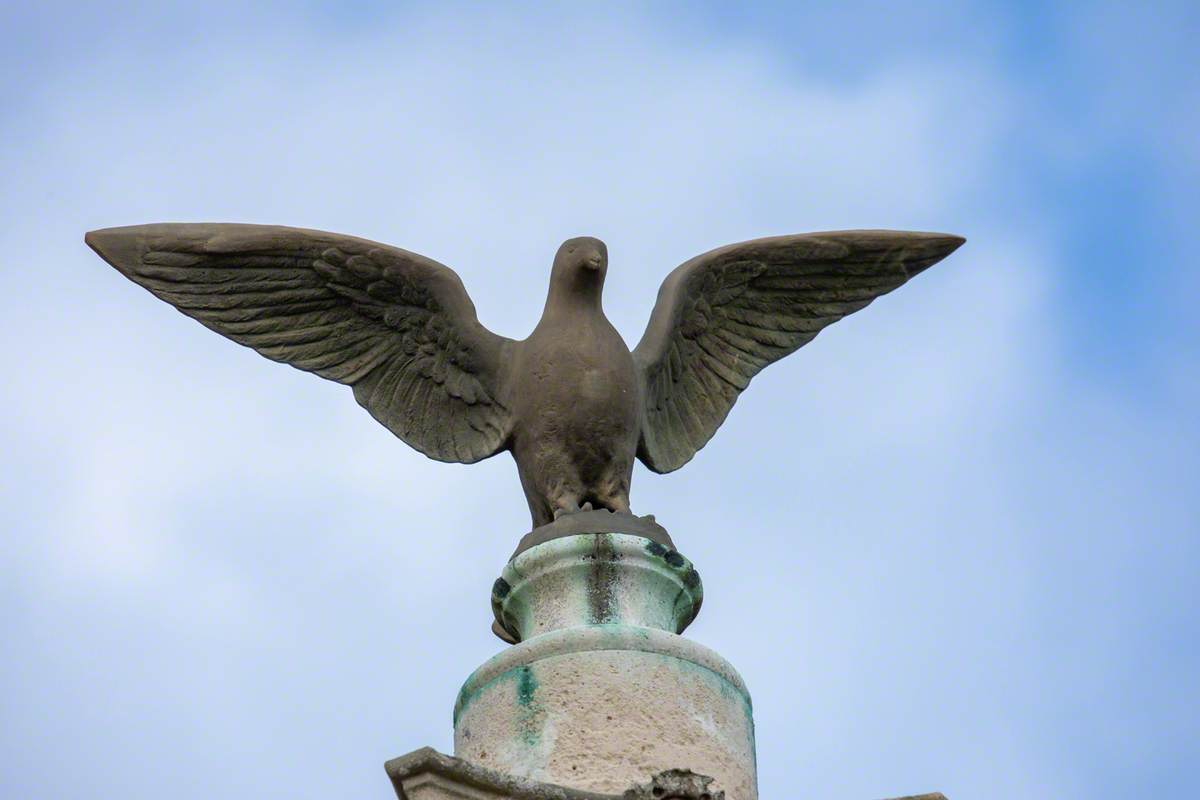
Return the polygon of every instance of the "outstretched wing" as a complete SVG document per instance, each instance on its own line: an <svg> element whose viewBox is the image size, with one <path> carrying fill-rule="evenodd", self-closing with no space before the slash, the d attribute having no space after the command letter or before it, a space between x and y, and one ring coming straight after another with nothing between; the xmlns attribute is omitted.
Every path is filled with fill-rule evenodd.
<svg viewBox="0 0 1200 800"><path fill-rule="evenodd" d="M286 227L232 224L155 224L92 231L85 238L90 247L127 277L211 329L270 358L353 387L356 400L397 436L432 459L470 463L486 458L504 447L510 431L510 416L496 390L510 340L492 334L478 322L474 308L457 274L433 260L404 250L348 236Z"/></svg>
<svg viewBox="0 0 1200 800"><path fill-rule="evenodd" d="M951 253L965 239L947 234L882 231L845 231L766 238L723 247L694 258L674 270L663 283L646 332L633 353L643 381L644 413L638 457L651 469L662 474L679 468L710 440L750 381L760 370L812 340L822 328L862 308Z"/></svg>

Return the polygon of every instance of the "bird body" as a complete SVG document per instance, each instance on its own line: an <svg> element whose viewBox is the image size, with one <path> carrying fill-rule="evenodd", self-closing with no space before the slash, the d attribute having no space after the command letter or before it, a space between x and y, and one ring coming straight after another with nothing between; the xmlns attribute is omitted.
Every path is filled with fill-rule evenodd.
<svg viewBox="0 0 1200 800"><path fill-rule="evenodd" d="M602 311L601 292L607 260L604 244L594 239L573 239L560 248L542 318L530 336L514 348L514 369L512 374L514 433L511 447L536 526L550 522L555 516L587 506L629 512L628 494L639 433L639 398L637 374L631 352Z"/></svg>
<svg viewBox="0 0 1200 800"><path fill-rule="evenodd" d="M556 254L543 316L529 337L517 342L484 329L457 274L437 262L409 251L339 234L274 226L226 224L156 224L92 231L86 243L126 276L213 330L268 357L352 387L355 398L374 418L417 450L436 460L471 463L508 449L513 454L536 528L563 514L596 507L627 513L634 457L656 472L671 472L690 460L712 436L756 373L812 340L821 329L894 289L962 245L961 236L887 231L844 231L757 239L712 250L681 265L664 282L645 334L632 352L605 316L601 302L609 255L602 241L586 237L565 241Z"/></svg>

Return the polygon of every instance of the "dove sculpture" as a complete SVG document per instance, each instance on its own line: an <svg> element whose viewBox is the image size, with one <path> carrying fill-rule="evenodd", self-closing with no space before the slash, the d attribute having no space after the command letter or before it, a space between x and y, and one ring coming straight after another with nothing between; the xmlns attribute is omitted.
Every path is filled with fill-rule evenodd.
<svg viewBox="0 0 1200 800"><path fill-rule="evenodd" d="M216 332L272 359L352 387L355 398L373 417L410 446L438 461L473 463L507 450L514 456L535 527L581 509L627 512L634 457L656 473L672 472L687 463L712 437L757 372L811 341L824 327L860 309L950 254L965 240L948 234L868 230L802 234L759 239L718 248L681 264L663 282L647 330L632 352L606 317L600 303L609 260L605 243L590 237L568 239L555 254L543 316L527 339L517 342L484 329L457 273L432 259L398 248L344 235L286 227L236 224L155 224L90 231L85 242L122 274Z"/></svg>

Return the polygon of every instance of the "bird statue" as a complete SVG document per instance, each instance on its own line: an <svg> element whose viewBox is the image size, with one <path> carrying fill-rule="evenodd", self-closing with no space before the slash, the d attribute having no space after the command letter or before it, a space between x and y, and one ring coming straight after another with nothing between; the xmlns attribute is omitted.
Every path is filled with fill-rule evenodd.
<svg viewBox="0 0 1200 800"><path fill-rule="evenodd" d="M273 359L352 387L355 399L379 422L419 452L439 461L473 463L507 450L514 456L535 529L567 514L596 509L627 513L634 456L658 474L680 469L709 441L757 372L808 343L825 327L891 291L954 251L965 239L948 234L865 230L802 234L758 239L711 250L682 264L666 277L642 339L631 352L603 312L601 298L609 260L605 243L591 237L570 238L556 251L543 315L528 338L516 342L483 328L459 276L446 266L413 252L345 235L289 227L236 224L150 224L88 232L85 242L122 274L216 332Z"/></svg>

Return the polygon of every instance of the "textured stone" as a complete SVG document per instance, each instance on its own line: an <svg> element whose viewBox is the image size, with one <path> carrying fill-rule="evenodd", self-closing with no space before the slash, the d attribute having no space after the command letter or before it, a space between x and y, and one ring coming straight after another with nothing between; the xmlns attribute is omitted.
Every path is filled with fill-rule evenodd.
<svg viewBox="0 0 1200 800"><path fill-rule="evenodd" d="M497 623L517 642L548 631L584 624L596 625L617 623L682 633L698 614L703 600L702 582L692 563L678 552L640 536L617 533L595 533L556 537L514 555L493 587L492 606ZM637 523L637 518L600 512L600 516Z"/></svg>
<svg viewBox="0 0 1200 800"><path fill-rule="evenodd" d="M508 449L516 462L535 528L566 514L602 508L627 514L634 458L658 473L677 470L710 440L755 374L813 340L821 330L900 286L956 249L964 240L947 234L887 231L844 231L763 238L721 247L690 259L667 276L642 339L632 352L605 315L601 301L609 261L605 243L586 236L565 241L555 256L542 318L522 342L497 335L481 325L462 282L449 267L410 251L340 234L276 226L225 224L154 224L92 231L84 240L124 275L216 332L276 360L353 387L355 399L394 434L432 459L472 463Z"/></svg>
<svg viewBox="0 0 1200 800"><path fill-rule="evenodd" d="M686 770L671 769L655 775L650 782L626 790L623 795L623 800L725 800L725 792L710 789L713 778Z"/></svg>
<svg viewBox="0 0 1200 800"><path fill-rule="evenodd" d="M671 770L652 776L627 789L621 795L596 793L518 778L439 753L431 748L422 749L388 761L385 767L399 800L631 800L671 800L680 796L692 800L703 800L703 790L697 798L684 794L668 795L668 790L687 792L701 786L708 788L707 777L680 770ZM892 799L897 800L947 800L940 792ZM712 795L712 800L720 800L718 792ZM655 793L656 787L662 789L661 795Z"/></svg>
<svg viewBox="0 0 1200 800"><path fill-rule="evenodd" d="M702 599L702 582L688 559L658 542L625 533L594 533L555 537L515 554L492 591L496 618L518 644L487 661L464 684L455 707L455 755L521 778L616 794L664 770L687 769L714 777L714 791L726 790L728 800L755 800L756 788L751 698L738 672L716 653L678 634L696 615ZM606 525L635 518L614 514L603 520Z"/></svg>
<svg viewBox="0 0 1200 800"><path fill-rule="evenodd" d="M389 761L384 765L399 800L615 800L610 796L517 778L458 759L444 755L431 748L424 748Z"/></svg>
<svg viewBox="0 0 1200 800"><path fill-rule="evenodd" d="M460 714L455 729L455 755L517 776L615 794L655 773L678 766L712 775L731 800L751 800L756 796L753 727L749 700L723 677L693 662L652 652L598 650L542 658L501 675L477 691Z"/></svg>
<svg viewBox="0 0 1200 800"><path fill-rule="evenodd" d="M612 512L606 509L598 509L591 511L582 511L577 513L561 515L552 522L536 528L521 539L510 559L515 559L519 554L532 547L557 538L590 533L624 533L645 538L664 546L668 550L675 550L675 545L665 528L658 524L653 515L639 517L619 512Z"/></svg>

